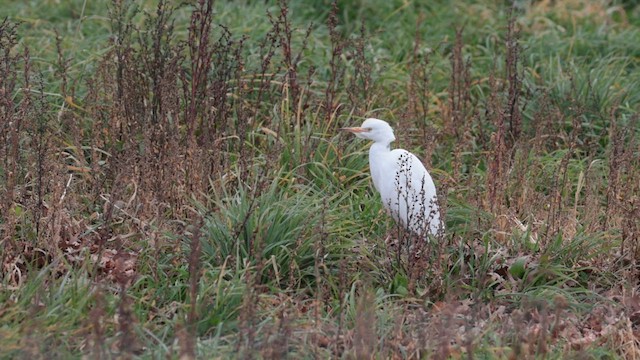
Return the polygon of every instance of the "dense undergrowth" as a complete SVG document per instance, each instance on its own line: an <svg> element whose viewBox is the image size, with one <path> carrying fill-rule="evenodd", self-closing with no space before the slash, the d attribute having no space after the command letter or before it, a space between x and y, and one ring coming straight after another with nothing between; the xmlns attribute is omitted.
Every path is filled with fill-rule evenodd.
<svg viewBox="0 0 640 360"><path fill-rule="evenodd" d="M640 223L639 96L640 10L632 1L580 0L455 3L382 1L331 3L327 1L277 2L153 2L113 1L107 5L76 0L64 4L44 0L37 9L17 2L3 5L8 12L0 25L0 227L0 353L7 358L131 357L212 358L242 357L437 358L640 358L639 231ZM366 117L386 118L396 130L397 146L412 150L425 162L438 187L447 230L438 240L425 243L400 230L385 212L368 176L367 144L337 133L341 126L356 126Z"/></svg>

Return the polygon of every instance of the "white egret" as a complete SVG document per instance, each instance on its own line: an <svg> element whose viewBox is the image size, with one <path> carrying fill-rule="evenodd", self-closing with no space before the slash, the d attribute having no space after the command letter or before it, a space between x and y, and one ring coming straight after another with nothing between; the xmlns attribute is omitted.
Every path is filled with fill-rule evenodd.
<svg viewBox="0 0 640 360"><path fill-rule="evenodd" d="M369 153L370 171L374 186L381 196L384 206L391 214L395 220L400 222L403 226L418 236L435 235L442 229L435 185L430 175L422 163L415 155L404 149L397 149L391 150L390 145L395 139L393 130L387 122L378 119L370 118L364 121L360 127L352 127L340 129L353 133L359 138L367 139L373 141Z"/></svg>

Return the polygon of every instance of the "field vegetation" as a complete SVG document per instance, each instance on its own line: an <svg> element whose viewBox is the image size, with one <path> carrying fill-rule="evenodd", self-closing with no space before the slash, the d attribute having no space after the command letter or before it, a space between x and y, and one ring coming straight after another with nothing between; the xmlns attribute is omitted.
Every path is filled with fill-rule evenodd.
<svg viewBox="0 0 640 360"><path fill-rule="evenodd" d="M540 1L249 1L4 1L0 1L0 355L4 358L335 358L640 359L640 90L640 8L635 1L586 0ZM426 243L403 231L385 211L368 175L368 144L338 131L341 126L357 126L367 117L386 119L396 130L395 146L412 150L426 164L437 185L447 233Z"/></svg>

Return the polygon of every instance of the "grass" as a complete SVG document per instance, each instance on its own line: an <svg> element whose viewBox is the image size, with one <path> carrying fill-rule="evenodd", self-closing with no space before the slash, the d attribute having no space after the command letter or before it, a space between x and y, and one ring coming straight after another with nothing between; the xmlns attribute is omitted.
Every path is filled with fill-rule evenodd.
<svg viewBox="0 0 640 360"><path fill-rule="evenodd" d="M640 358L638 283L640 197L638 64L639 8L632 1L496 2L332 2L311 0L300 2L191 2L180 4L150 1L4 3L8 17L0 26L1 197L0 202L0 353L7 358L465 358ZM387 119L396 131L396 146L410 149L424 161L438 186L447 232L441 239L424 244L398 227L384 209L368 175L368 144L338 133L339 127L356 125L369 116Z"/></svg>

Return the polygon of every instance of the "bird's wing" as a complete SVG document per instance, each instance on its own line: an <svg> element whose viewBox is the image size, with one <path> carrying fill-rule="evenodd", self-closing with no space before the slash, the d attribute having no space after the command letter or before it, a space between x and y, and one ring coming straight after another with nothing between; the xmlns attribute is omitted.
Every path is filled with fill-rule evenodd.
<svg viewBox="0 0 640 360"><path fill-rule="evenodd" d="M396 193L396 199L400 198L399 208L400 216L406 222L410 223L410 227L416 232L420 232L420 228L424 228L425 221L429 223L430 231L435 234L439 225L439 211L436 202L437 198L435 185L430 175L420 160L414 154L402 149L396 149L391 152L396 161L396 174L393 185ZM399 194L396 192L400 190Z"/></svg>
<svg viewBox="0 0 640 360"><path fill-rule="evenodd" d="M402 149L396 149L391 152L396 161L396 170L399 174L399 180L406 185L405 188L412 189L415 191L422 191L424 188L425 194L429 198L435 196L435 186L430 175L422 163L414 154Z"/></svg>

